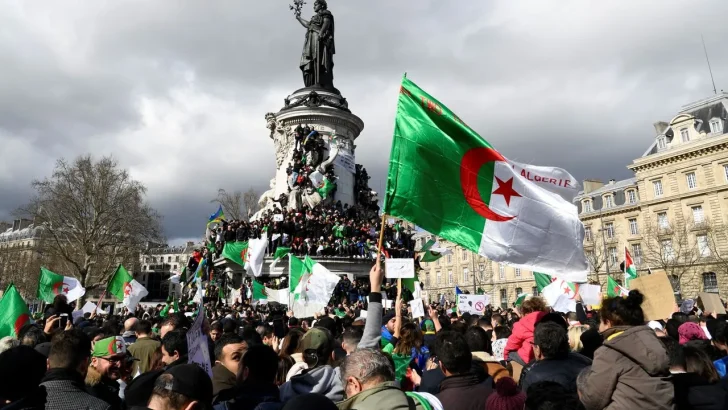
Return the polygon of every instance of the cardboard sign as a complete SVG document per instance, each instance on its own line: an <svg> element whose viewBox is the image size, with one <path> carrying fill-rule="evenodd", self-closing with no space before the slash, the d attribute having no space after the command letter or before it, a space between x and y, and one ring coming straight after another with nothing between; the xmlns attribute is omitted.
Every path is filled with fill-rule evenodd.
<svg viewBox="0 0 728 410"><path fill-rule="evenodd" d="M424 307L422 299L415 299L411 301L410 300L409 304L412 310L412 317L415 318L420 317L424 317Z"/></svg>
<svg viewBox="0 0 728 410"><path fill-rule="evenodd" d="M639 290L645 297L642 307L646 321L657 320L670 318L675 309L675 300L673 288L665 272L661 272L650 275L637 278L630 281L630 290Z"/></svg>
<svg viewBox="0 0 728 410"><path fill-rule="evenodd" d="M718 294L702 292L698 294L698 304L699 308L705 312L709 312L719 314L725 314L726 311Z"/></svg>
<svg viewBox="0 0 728 410"><path fill-rule="evenodd" d="M414 259L410 258L392 258L388 259L385 259L385 274L386 278L390 279L395 278L414 278L415 274Z"/></svg>
<svg viewBox="0 0 728 410"><path fill-rule="evenodd" d="M458 297L458 310L460 314L467 313L480 315L484 314L486 306L490 303L490 295L475 295L459 294Z"/></svg>
<svg viewBox="0 0 728 410"><path fill-rule="evenodd" d="M186 335L188 346L188 363L194 363L201 367L212 379L212 367L209 353L207 335L202 331L203 322L205 318L205 310L204 305L201 305L196 319Z"/></svg>
<svg viewBox="0 0 728 410"><path fill-rule="evenodd" d="M601 303L601 299L600 295L601 291L601 286L597 285L585 284L580 284L578 291L582 298L582 301L587 305L598 305Z"/></svg>
<svg viewBox="0 0 728 410"><path fill-rule="evenodd" d="M340 152L335 159L335 164L343 168L352 174L356 174L356 164L353 156L342 152Z"/></svg>

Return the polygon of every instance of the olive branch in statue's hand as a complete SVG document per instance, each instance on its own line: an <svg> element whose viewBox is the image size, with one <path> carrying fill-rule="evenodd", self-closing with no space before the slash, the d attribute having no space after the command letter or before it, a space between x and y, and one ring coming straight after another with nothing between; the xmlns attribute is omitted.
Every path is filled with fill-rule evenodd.
<svg viewBox="0 0 728 410"><path fill-rule="evenodd" d="M289 5L290 10L293 10L296 18L300 18L302 11L302 6L306 4L304 0L293 0L293 5Z"/></svg>

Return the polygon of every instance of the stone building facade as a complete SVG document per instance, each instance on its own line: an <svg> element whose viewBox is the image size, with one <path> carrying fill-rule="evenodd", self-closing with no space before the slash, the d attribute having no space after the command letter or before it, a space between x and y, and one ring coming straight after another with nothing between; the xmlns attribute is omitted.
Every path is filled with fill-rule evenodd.
<svg viewBox="0 0 728 410"><path fill-rule="evenodd" d="M635 177L619 181L612 180L605 184L596 180L584 180L582 191L573 199L585 228L584 250L590 263L589 281L604 284L608 274L621 283L623 278L622 265L626 247L632 256L640 274L666 272L671 280L678 299L695 297L698 292L713 292L728 296L728 93L721 94L684 106L671 121L655 123L655 135L643 155L628 165ZM480 287L491 296L492 304L509 307L519 292L537 293L532 272L496 263L442 239L440 244L453 250L453 254L432 263L423 263L419 278L424 283L430 299L434 301L442 294L453 301L455 285L471 292ZM433 236L422 232L417 235L419 247Z"/></svg>
<svg viewBox="0 0 728 410"><path fill-rule="evenodd" d="M150 294L144 300L146 301L160 301L166 299L174 289L169 280L174 273L180 273L187 264L192 254L195 249L202 249L205 245L188 242L184 246L165 246L149 247L147 251L141 253L139 262L141 267L141 272L136 276L138 281L144 285Z"/></svg>

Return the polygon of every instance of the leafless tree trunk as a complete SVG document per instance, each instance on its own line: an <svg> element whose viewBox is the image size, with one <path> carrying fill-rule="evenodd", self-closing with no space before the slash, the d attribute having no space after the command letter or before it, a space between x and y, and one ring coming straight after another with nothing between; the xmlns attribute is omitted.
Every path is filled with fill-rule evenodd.
<svg viewBox="0 0 728 410"><path fill-rule="evenodd" d="M695 279L691 274L695 266L706 262L699 251L695 235L708 225L702 225L698 229L683 222L672 223L667 226L659 226L654 221L646 220L643 238L644 251L643 260L651 267L655 267L664 270L670 279L676 291L681 292L684 275L688 274L687 279L688 283Z"/></svg>
<svg viewBox="0 0 728 410"><path fill-rule="evenodd" d="M63 159L59 160L51 177L32 182L36 195L19 212L33 219L36 226L43 226L39 250L43 257L56 262L50 268L61 274L76 277L89 292L106 285L118 264L123 263L132 273L138 263L139 254L147 243L164 243L160 216L145 200L146 189L143 184L130 178L126 170L119 168L117 161L108 156L96 161L89 155L78 158L71 163Z"/></svg>
<svg viewBox="0 0 728 410"><path fill-rule="evenodd" d="M217 197L210 202L220 204L223 208L226 220L245 220L243 210L243 193L240 191L228 192L224 189L219 189L218 192Z"/></svg>
<svg viewBox="0 0 728 410"><path fill-rule="evenodd" d="M261 194L251 187L248 191L245 192L243 200L246 213L246 219L250 218L254 214L260 209L258 202Z"/></svg>
<svg viewBox="0 0 728 410"><path fill-rule="evenodd" d="M615 266L609 259L608 251L605 247L605 242L607 248L616 246L619 242L617 235L613 234L612 238L605 238L606 234L598 231L593 234L590 241L585 241L584 245L585 255L590 267L590 270L595 277L597 282L599 282L602 269L606 269L608 263L610 268L618 269L618 262Z"/></svg>

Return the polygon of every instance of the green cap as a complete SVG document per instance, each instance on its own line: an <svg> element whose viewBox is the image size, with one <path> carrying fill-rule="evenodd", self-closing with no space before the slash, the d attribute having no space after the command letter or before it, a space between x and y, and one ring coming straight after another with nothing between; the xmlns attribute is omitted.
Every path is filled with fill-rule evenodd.
<svg viewBox="0 0 728 410"><path fill-rule="evenodd" d="M314 327L307 332L302 338L301 345L303 350L319 350L320 348L330 346L329 336L328 336L327 332L320 328L316 328Z"/></svg>
<svg viewBox="0 0 728 410"><path fill-rule="evenodd" d="M428 319L424 321L425 330L428 331L435 331L435 326L433 321Z"/></svg>
<svg viewBox="0 0 728 410"><path fill-rule="evenodd" d="M92 355L92 357L105 357L126 354L126 346L121 336L117 336L115 337L111 337L97 341L94 345Z"/></svg>

